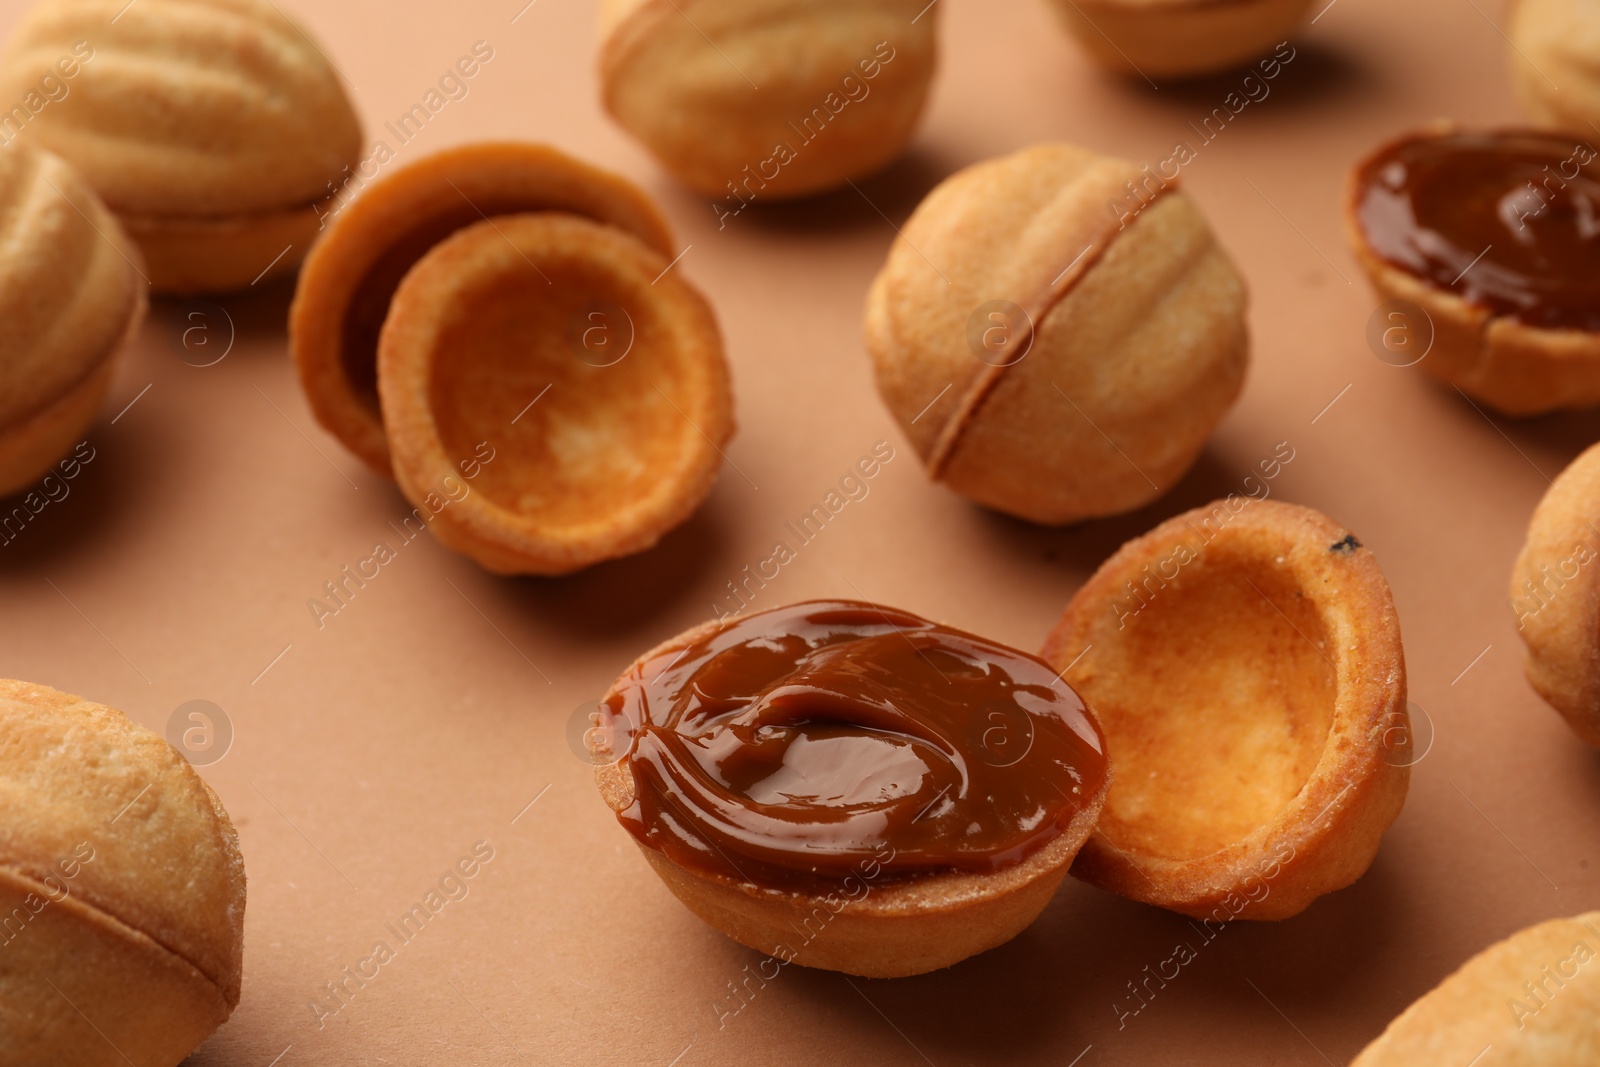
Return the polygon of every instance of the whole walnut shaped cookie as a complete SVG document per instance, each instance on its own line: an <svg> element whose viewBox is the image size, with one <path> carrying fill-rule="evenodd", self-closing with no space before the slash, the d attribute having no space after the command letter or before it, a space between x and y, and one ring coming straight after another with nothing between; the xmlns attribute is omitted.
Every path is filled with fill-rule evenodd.
<svg viewBox="0 0 1600 1067"><path fill-rule="evenodd" d="M1600 124L1600 7L1589 0L1517 0L1512 4L1509 32L1512 89L1527 114L1540 126L1568 131L1584 139L1596 137L1595 124Z"/></svg>
<svg viewBox="0 0 1600 1067"><path fill-rule="evenodd" d="M26 100L44 85L60 86L53 98L29 114L16 137L55 151L77 168L118 216L143 249L153 290L164 293L223 292L292 271L308 251L321 226L322 202L335 192L360 158L361 129L338 74L304 30L268 0L44 0L23 18L0 57L0 100Z"/></svg>
<svg viewBox="0 0 1600 1067"><path fill-rule="evenodd" d="M0 397L0 497L24 489L47 472L81 438L100 407L114 371L116 356L142 319L147 300L138 250L104 205L73 170L53 155L16 144L0 150L0 219L5 219L6 239L0 246Z"/></svg>
<svg viewBox="0 0 1600 1067"><path fill-rule="evenodd" d="M0 1064L71 1064L75 1067L174 1067L227 1019L240 1000L246 876L234 828L214 793L168 743L110 708L24 681L0 681L0 897Z"/></svg>
<svg viewBox="0 0 1600 1067"><path fill-rule="evenodd" d="M1477 1067L1586 1067L1600 1061L1600 964L1600 910L1568 918L1552 919L1524 929L1478 953L1404 1011L1351 1062L1351 1067L1409 1067L1414 1064L1476 1063Z"/></svg>
<svg viewBox="0 0 1600 1067"><path fill-rule="evenodd" d="M1133 510L1164 494L1183 476L1240 391L1248 359L1245 285L1192 200L1149 171L1069 145L1045 144L969 167L935 188L908 220L868 294L865 334L880 394L934 477L977 502L1035 522L1060 524Z"/></svg>
<svg viewBox="0 0 1600 1067"><path fill-rule="evenodd" d="M833 0L827 3L796 3L791 0L605 0L602 6L600 74L604 106L680 181L701 194L725 198L717 213L724 219L750 201L798 197L835 188L881 168L902 152L921 115L936 64L936 9L922 0Z"/></svg>
<svg viewBox="0 0 1600 1067"><path fill-rule="evenodd" d="M1311 11L1311 0L1054 0L1050 2L1066 27L1093 60L1108 70L1145 79L1194 76L1223 71L1268 54L1275 44L1281 45Z"/></svg>
<svg viewBox="0 0 1600 1067"><path fill-rule="evenodd" d="M1534 690L1565 718L1575 733L1590 743L1600 747L1600 444L1587 449L1556 478L1532 514L1525 543L1512 570L1510 604L1516 615L1519 633L1527 649L1525 673Z"/></svg>

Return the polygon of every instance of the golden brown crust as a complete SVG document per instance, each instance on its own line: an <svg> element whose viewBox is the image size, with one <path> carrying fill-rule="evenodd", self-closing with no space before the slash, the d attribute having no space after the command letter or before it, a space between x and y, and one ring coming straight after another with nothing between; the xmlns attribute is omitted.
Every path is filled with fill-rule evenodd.
<svg viewBox="0 0 1600 1067"><path fill-rule="evenodd" d="M288 276L297 269L321 232L321 217L330 209L326 202L270 212L219 219L122 215L120 221L142 250L152 291L166 295L192 295L233 292Z"/></svg>
<svg viewBox="0 0 1600 1067"><path fill-rule="evenodd" d="M1583 452L1556 478L1536 508L1529 523L1526 541L1512 569L1510 600L1527 653L1525 669L1528 680L1541 697L1564 716L1574 731L1591 744L1600 745L1600 444Z"/></svg>
<svg viewBox="0 0 1600 1067"><path fill-rule="evenodd" d="M1517 0L1511 5L1507 56L1511 69L1512 89L1526 113L1540 126L1567 130L1587 142L1594 138L1600 121L1600 10L1583 0Z"/></svg>
<svg viewBox="0 0 1600 1067"><path fill-rule="evenodd" d="M492 142L454 148L423 159L360 190L359 197L333 213L324 235L304 263L290 314L290 349L311 408L320 423L380 475L393 477L376 388L376 342L391 298L408 268L442 238L487 216L537 211L559 211L582 216L625 230L668 258L676 254L671 233L655 205L631 183L546 146L526 143Z"/></svg>
<svg viewBox="0 0 1600 1067"><path fill-rule="evenodd" d="M1110 783L1109 770L1105 782L1059 837L1017 865L993 873L949 872L906 882L878 882L866 875L844 879L838 893L825 895L777 890L684 867L636 840L649 863L668 888L697 916L743 945L789 962L873 978L904 977L940 969L1009 941L1034 921L1054 894L1104 806ZM625 759L595 768L597 785L608 806L619 814L632 803L634 785ZM640 656L620 677L626 679L645 663L670 650L697 642L725 625L715 619L688 630Z"/></svg>
<svg viewBox="0 0 1600 1067"><path fill-rule="evenodd" d="M919 121L936 64L938 10L916 0L834 0L824 3L777 0L613 0L602 7L600 75L604 105L681 183L712 197L775 200L818 193L877 170L901 153Z"/></svg>
<svg viewBox="0 0 1600 1067"><path fill-rule="evenodd" d="M1184 77L1226 70L1266 54L1275 45L1286 40L1310 11L1313 0L1051 0L1062 21L1088 54L1105 69L1132 76L1149 78Z"/></svg>
<svg viewBox="0 0 1600 1067"><path fill-rule="evenodd" d="M985 364L968 344L968 324L975 307L997 297L1008 298L1036 320L1065 295L1117 229L1117 221L1103 207L1139 175L1136 167L1069 145L1040 145L963 169L936 186L915 209L874 280L866 303L865 330L879 392L926 463L946 454L970 420L971 396L991 388L988 372L1011 357L998 351ZM1022 329L1014 329L1005 340L1013 348L1029 340Z"/></svg>
<svg viewBox="0 0 1600 1067"><path fill-rule="evenodd" d="M44 478L52 468L83 436L99 411L115 371L115 360L107 358L96 371L57 400L26 419L0 432L0 498L21 492ZM142 316L142 312L131 325L135 326Z"/></svg>
<svg viewBox="0 0 1600 1067"><path fill-rule="evenodd" d="M1578 330L1558 330L1529 326L1507 316L1499 316L1382 259L1372 250L1359 221L1360 174L1368 159L1375 158L1396 142L1416 135L1407 134L1384 143L1355 165L1347 178L1344 213L1346 237L1378 296L1384 301L1407 301L1420 307L1428 315L1433 333L1432 346L1417 365L1428 374L1507 415L1528 416L1563 409L1581 409L1600 404L1600 334ZM1458 129L1451 123L1435 123L1419 132L1442 136Z"/></svg>
<svg viewBox="0 0 1600 1067"><path fill-rule="evenodd" d="M0 1064L71 1064L76 1067L174 1067L229 1017L233 1005L209 978L145 934L55 888L0 867L0 923L10 920L0 942Z"/></svg>
<svg viewBox="0 0 1600 1067"><path fill-rule="evenodd" d="M228 1013L239 1001L246 879L235 830L214 793L165 741L127 719L122 713L43 686L0 679L0 809L8 814L0 826L0 865L14 878L65 883L80 912L93 912L149 940L209 982ZM78 859L76 874L65 879L62 863Z"/></svg>
<svg viewBox="0 0 1600 1067"><path fill-rule="evenodd" d="M227 218L301 207L327 196L359 158L362 130L338 75L304 30L268 0L115 0L41 0L15 28L0 62L0 100L19 101L48 75L64 83L70 91L29 119L22 136L67 158L116 212L142 216ZM69 79L57 64L65 58L76 70Z"/></svg>
<svg viewBox="0 0 1600 1067"><path fill-rule="evenodd" d="M21 489L43 475L88 427L111 378L115 357L141 321L147 300L137 249L104 205L71 169L55 156L16 143L0 151L0 242L5 249L0 261L0 389L0 496Z"/></svg>
<svg viewBox="0 0 1600 1067"><path fill-rule="evenodd" d="M436 246L413 267L394 296L379 344L378 379L395 476L404 494L419 507L444 499L430 526L440 541L499 573L560 574L648 548L692 513L709 493L734 428L731 386L714 313L704 299L660 253L622 230L571 215L547 212L500 217L459 231ZM585 361L584 338L596 328L610 333L599 364Z"/></svg>
<svg viewBox="0 0 1600 1067"><path fill-rule="evenodd" d="M1529 927L1479 953L1391 1022L1384 1032L1352 1061L1351 1067L1411 1067L1418 1064L1476 1064L1480 1067L1590 1067L1600 1059L1600 911L1552 921Z"/></svg>
<svg viewBox="0 0 1600 1067"><path fill-rule="evenodd" d="M0 99L23 100L52 78L65 93L11 116L19 140L52 149L72 163L123 221L146 255L151 288L160 294L224 293L293 270L318 232L316 204L340 188L361 157L361 127L337 73L309 36L268 0L146 0L130 6L119 0L44 0L23 19L0 58Z"/></svg>
<svg viewBox="0 0 1600 1067"><path fill-rule="evenodd" d="M1335 522L1306 507L1235 497L1176 517L1120 548L1074 597L1042 650L1096 713L1117 778L1101 820L1074 865L1073 874L1104 888L1201 919L1282 919L1300 912L1318 896L1350 884L1366 870L1405 799L1410 764L1405 672L1398 622L1386 583L1371 553Z"/></svg>
<svg viewBox="0 0 1600 1067"><path fill-rule="evenodd" d="M881 396L935 476L974 500L1035 522L1063 523L1130 510L1164 493L1182 476L1240 390L1248 358L1244 284L1193 204L1168 181L1071 145L1040 145L963 170L931 192L907 223L872 286L866 308L866 338ZM972 323L1003 301L1021 311L1006 348L980 356Z"/></svg>

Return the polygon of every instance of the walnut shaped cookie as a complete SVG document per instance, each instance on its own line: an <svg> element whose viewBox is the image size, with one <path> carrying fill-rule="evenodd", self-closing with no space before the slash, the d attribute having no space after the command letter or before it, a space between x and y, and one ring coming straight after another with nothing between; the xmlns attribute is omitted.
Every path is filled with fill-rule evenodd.
<svg viewBox="0 0 1600 1067"><path fill-rule="evenodd" d="M303 28L268 0L43 0L23 17L0 55L0 99L38 97L41 85L58 87L30 116L16 138L52 150L71 163L106 202L142 249L153 291L174 294L227 292L294 271L318 236L326 204L360 160L361 128L338 72Z"/></svg>
<svg viewBox="0 0 1600 1067"><path fill-rule="evenodd" d="M23 681L0 680L0 862L0 1062L15 1064L69 1063L86 1067L174 1067L230 1016L240 1001L246 876L235 831L217 796L170 745L113 709Z"/></svg>
<svg viewBox="0 0 1600 1067"><path fill-rule="evenodd" d="M1164 494L1187 472L1242 388L1248 357L1245 285L1195 204L1170 179L1074 146L1048 143L969 167L934 188L904 225L868 295L864 330L879 393L934 478L978 503L1039 523L1062 524L1134 510Z"/></svg>

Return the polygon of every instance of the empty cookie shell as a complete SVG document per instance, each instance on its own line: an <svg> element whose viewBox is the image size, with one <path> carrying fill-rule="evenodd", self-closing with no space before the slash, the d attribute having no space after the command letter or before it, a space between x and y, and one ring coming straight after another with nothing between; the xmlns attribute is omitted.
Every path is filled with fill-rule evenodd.
<svg viewBox="0 0 1600 1067"><path fill-rule="evenodd" d="M174 1067L230 1016L240 997L246 875L234 828L215 794L168 743L113 709L27 682L0 681L0 899L0 1064L72 1064L76 1067Z"/></svg>
<svg viewBox="0 0 1600 1067"><path fill-rule="evenodd" d="M1187 77L1226 70L1267 54L1276 44L1281 46L1310 11L1312 0L1054 0L1051 5L1086 52L1106 69L1138 78Z"/></svg>
<svg viewBox="0 0 1600 1067"><path fill-rule="evenodd" d="M1553 482L1531 517L1525 544L1513 568L1510 600L1527 653L1525 673L1534 690L1563 716L1575 732L1590 744L1600 746L1600 577L1600 448L1598 444L1581 453Z"/></svg>
<svg viewBox="0 0 1600 1067"><path fill-rule="evenodd" d="M1105 732L1114 780L1104 813L1072 869L1075 876L1124 896L1204 919L1281 919L1297 914L1319 896L1348 885L1365 872L1406 797L1411 757L1403 651L1391 594L1371 552L1346 530L1311 508L1232 497L1175 517L1119 549L1072 599L1042 653L1094 709Z"/></svg>
<svg viewBox="0 0 1600 1067"><path fill-rule="evenodd" d="M83 435L96 415L110 382L118 353L141 321L147 302L139 251L101 201L71 168L51 154L15 143L0 151L0 217L7 220L7 239L0 251L0 384L0 497L21 490L43 476Z"/></svg>
<svg viewBox="0 0 1600 1067"><path fill-rule="evenodd" d="M289 317L290 347L306 395L317 420L380 475L393 477L378 397L376 368L378 339L394 293L408 270L434 246L455 231L495 216L538 211L566 212L624 231L670 259L675 253L667 225L651 201L631 183L542 144L495 142L456 147L428 157L364 187L359 197L337 209L302 271Z"/></svg>
<svg viewBox="0 0 1600 1067"><path fill-rule="evenodd" d="M645 550L697 508L711 488L733 426L730 382L715 317L703 297L671 268L668 257L621 229L573 215L547 212L487 219L447 238L416 263L395 293L378 344L378 384L395 477L406 496L417 505L455 480L460 464L483 460L468 492L437 513L430 527L441 541L500 573L564 574L599 561Z"/></svg>
<svg viewBox="0 0 1600 1067"><path fill-rule="evenodd" d="M55 151L77 168L119 217L145 253L152 288L161 293L224 292L293 271L317 236L324 201L343 184L361 152L361 127L335 69L302 28L266 0L45 0L19 23L0 62L0 98L42 100L17 136ZM51 99L40 97L41 86L56 87Z"/></svg>
<svg viewBox="0 0 1600 1067"><path fill-rule="evenodd" d="M1587 1067L1600 1061L1600 932L1600 910L1570 918L1547 921L1525 929L1479 953L1408 1008L1353 1060L1350 1067L1410 1067L1415 1064L1476 1064L1480 1067Z"/></svg>
<svg viewBox="0 0 1600 1067"><path fill-rule="evenodd" d="M1066 523L1133 510L1168 491L1188 469L1242 388L1248 357L1245 285L1198 209L1171 178L1070 145L1046 143L972 166L941 183L920 204L894 243L866 301L865 332L879 393L934 478L979 503L1037 523Z"/></svg>
<svg viewBox="0 0 1600 1067"><path fill-rule="evenodd" d="M792 198L836 188L881 168L901 153L920 119L936 65L938 9L921 0L858 0L797 4L784 0L607 0L601 7L600 78L605 108L679 180L701 194L720 198L718 217L737 213L747 202Z"/></svg>

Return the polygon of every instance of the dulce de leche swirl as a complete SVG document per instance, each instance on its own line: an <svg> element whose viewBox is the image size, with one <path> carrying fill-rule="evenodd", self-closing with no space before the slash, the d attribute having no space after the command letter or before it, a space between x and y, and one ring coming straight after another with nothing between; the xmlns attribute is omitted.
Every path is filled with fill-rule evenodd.
<svg viewBox="0 0 1600 1067"><path fill-rule="evenodd" d="M774 609L694 632L651 653L614 684L603 705L613 736L630 736L625 760L634 782L634 801L617 817L637 839L682 865L769 888L802 890L828 884L872 862L888 880L951 870L990 872L1016 864L1054 839L1099 791L1107 773L1103 736L1081 700L1043 661L1017 650L892 609L851 601L815 601Z"/></svg>
<svg viewBox="0 0 1600 1067"><path fill-rule="evenodd" d="M1451 132L1416 134L1390 144L1366 160L1356 172L1356 215L1369 248L1388 263L1499 315L1510 316L1529 325L1554 329L1600 330L1600 170L1595 147L1571 137L1533 131L1510 131L1494 133Z"/></svg>

